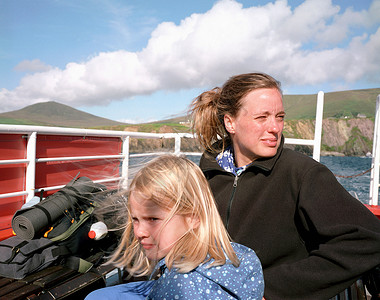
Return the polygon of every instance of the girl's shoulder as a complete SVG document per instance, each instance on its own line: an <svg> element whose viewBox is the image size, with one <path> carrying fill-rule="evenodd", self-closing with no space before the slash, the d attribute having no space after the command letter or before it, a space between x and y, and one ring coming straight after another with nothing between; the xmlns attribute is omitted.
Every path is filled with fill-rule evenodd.
<svg viewBox="0 0 380 300"><path fill-rule="evenodd" d="M212 266L213 259L205 263L200 265L195 269L197 272L207 276L208 277L219 277L222 272L225 278L227 273L230 277L241 276L242 273L246 276L250 274L262 274L262 268L261 263L255 252L252 249L240 244L232 242L231 244L239 260L239 266L237 267L234 266L228 258L224 265Z"/></svg>
<svg viewBox="0 0 380 300"><path fill-rule="evenodd" d="M248 254L252 254L256 255L253 249L250 248L241 244L233 242L231 242L231 246L232 246L236 254L239 256L239 254L243 255Z"/></svg>
<svg viewBox="0 0 380 300"><path fill-rule="evenodd" d="M262 299L264 284L262 269L260 262L253 250L240 244L232 243L232 246L238 256L240 263L237 268L228 260L224 265L214 266L210 266L213 261L211 260L198 266L197 268L187 273L179 273L174 270L170 271L166 269L164 273L157 281L153 289L149 299L163 299L164 297L172 299L209 299L213 298L218 299L226 299L226 295L237 295L242 299ZM205 298L199 298L200 294L205 296Z"/></svg>

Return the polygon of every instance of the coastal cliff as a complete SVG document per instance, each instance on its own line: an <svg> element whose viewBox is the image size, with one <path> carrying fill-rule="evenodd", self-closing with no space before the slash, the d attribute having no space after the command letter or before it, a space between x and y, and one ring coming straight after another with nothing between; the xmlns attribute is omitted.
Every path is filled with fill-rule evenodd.
<svg viewBox="0 0 380 300"><path fill-rule="evenodd" d="M374 128L374 123L373 119L367 118L351 118L347 119L327 119L323 120L322 133L322 138L321 155L333 155L356 156L364 156L372 152ZM314 135L314 120L299 120L293 121L285 122L284 133L285 137L292 138L296 138L313 139Z"/></svg>

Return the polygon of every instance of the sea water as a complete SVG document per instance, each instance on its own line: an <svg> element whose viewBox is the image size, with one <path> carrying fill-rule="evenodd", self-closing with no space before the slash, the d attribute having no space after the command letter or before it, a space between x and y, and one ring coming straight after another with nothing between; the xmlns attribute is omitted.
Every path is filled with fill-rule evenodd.
<svg viewBox="0 0 380 300"><path fill-rule="evenodd" d="M369 200L370 179L371 173L370 171L372 159L368 157L353 157L347 156L343 157L325 156L320 157L320 162L328 167L347 191L351 193L355 198L359 199L362 203L368 204Z"/></svg>
<svg viewBox="0 0 380 300"><path fill-rule="evenodd" d="M351 157L347 156L343 157L327 156L321 156L320 161L323 164L327 166L336 177L340 184L352 195L363 203L368 204L369 202L370 176L370 171L372 159L368 157ZM153 157L136 159L135 157L131 162L131 165L138 165L145 163ZM190 155L187 157L198 164L201 156Z"/></svg>
<svg viewBox="0 0 380 300"><path fill-rule="evenodd" d="M342 157L330 156L321 156L320 162L329 168L336 177L339 183L352 195L363 203L368 204L369 202L370 176L371 172L370 171L372 159L368 157L354 157L346 156ZM199 157L195 156L190 158L197 163L199 162Z"/></svg>

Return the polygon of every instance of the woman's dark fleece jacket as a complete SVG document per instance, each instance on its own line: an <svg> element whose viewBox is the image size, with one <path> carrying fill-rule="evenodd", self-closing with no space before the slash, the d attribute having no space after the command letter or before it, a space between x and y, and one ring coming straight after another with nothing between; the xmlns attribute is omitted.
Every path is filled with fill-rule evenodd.
<svg viewBox="0 0 380 300"><path fill-rule="evenodd" d="M346 288L365 272L380 264L380 221L360 202L351 196L337 181L335 177L325 166L302 154L283 147L282 141L275 157L256 160L238 177L223 170L216 162L215 158L206 153L201 157L200 166L209 182L217 203L220 214L233 240L254 249L261 261L264 272L266 299L329 299Z"/></svg>

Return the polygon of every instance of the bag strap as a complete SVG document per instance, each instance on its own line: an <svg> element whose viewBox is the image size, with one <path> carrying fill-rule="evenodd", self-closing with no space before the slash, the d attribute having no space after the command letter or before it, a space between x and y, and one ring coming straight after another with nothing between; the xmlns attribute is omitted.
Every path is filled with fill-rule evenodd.
<svg viewBox="0 0 380 300"><path fill-rule="evenodd" d="M55 197L64 196L68 201L68 203L72 204L72 200L73 201L71 197L79 196L79 191L75 188L71 186L65 186L65 187L55 193L56 194L51 195ZM38 209L42 211L45 215L48 221L48 224L53 224L51 215L49 212L44 206L38 203L33 206L33 207ZM71 193L67 192L69 191L73 192Z"/></svg>
<svg viewBox="0 0 380 300"><path fill-rule="evenodd" d="M91 206L85 211L83 213L79 218L79 220L74 222L66 231L59 235L50 239L53 241L62 241L66 239L72 235L90 216L92 213L94 209L95 208Z"/></svg>
<svg viewBox="0 0 380 300"><path fill-rule="evenodd" d="M66 266L71 269L75 270L81 273L85 273L89 271L93 266L93 264L81 258L73 256L68 256L65 261L65 266ZM71 251L65 246L62 245L52 250L52 255L55 257L71 255Z"/></svg>
<svg viewBox="0 0 380 300"><path fill-rule="evenodd" d="M81 258L72 256L70 257L68 257L65 264L68 268L75 270L81 273L85 273L89 271L93 266L93 264Z"/></svg>
<svg viewBox="0 0 380 300"><path fill-rule="evenodd" d="M28 243L28 241L23 241L17 245L12 247L7 245L2 245L5 247L13 248L10 250L12 251L11 255L8 260L4 261L5 264L9 264L20 251L20 250L24 245Z"/></svg>
<svg viewBox="0 0 380 300"><path fill-rule="evenodd" d="M54 242L49 239L44 238L32 240L25 240L20 238L16 236L14 236L9 239L18 239L20 242L14 246L1 243L0 248L10 248L11 250L11 254L9 258L5 261L0 263L4 264L8 264L11 263L16 256L20 253L22 253L22 255L26 257L30 257L36 253L40 252L49 247L55 244L54 243ZM31 248L30 248L28 252L23 251L23 247L29 243L38 241L43 239L47 241L45 243L41 244L36 244L36 245L35 249Z"/></svg>
<svg viewBox="0 0 380 300"><path fill-rule="evenodd" d="M48 210L43 207L43 206L39 204L36 204L32 207L39 209L45 214L47 219L48 219L48 224L51 224L52 223L52 219L51 215Z"/></svg>

